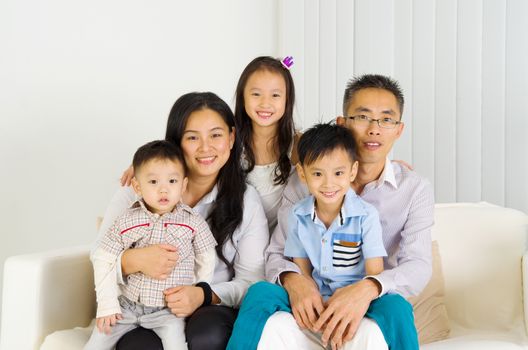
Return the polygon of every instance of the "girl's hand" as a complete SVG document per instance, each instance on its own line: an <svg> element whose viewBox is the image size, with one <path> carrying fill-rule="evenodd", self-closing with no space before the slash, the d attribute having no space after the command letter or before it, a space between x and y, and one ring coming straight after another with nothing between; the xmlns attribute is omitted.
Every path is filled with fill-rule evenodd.
<svg viewBox="0 0 528 350"><path fill-rule="evenodd" d="M178 257L177 248L169 244L159 244L141 248L128 249L124 252L122 258L122 267L124 276L134 273L141 272L154 279L163 280L167 278L177 264Z"/></svg>
<svg viewBox="0 0 528 350"><path fill-rule="evenodd" d="M111 327L113 327L117 322L119 320L123 319L122 315L120 314L114 314L106 316L97 318L96 321L96 325L99 331L108 335L111 333Z"/></svg>
<svg viewBox="0 0 528 350"><path fill-rule="evenodd" d="M204 303L204 294L202 288L193 286L179 286L177 287L170 288L164 291L165 296L165 300L172 313L178 317L185 317L189 316Z"/></svg>
<svg viewBox="0 0 528 350"><path fill-rule="evenodd" d="M132 178L134 177L134 170L132 166L129 166L123 173L120 179L120 182L122 186L130 186Z"/></svg>
<svg viewBox="0 0 528 350"><path fill-rule="evenodd" d="M394 162L398 163L403 166L409 169L410 170L414 170L414 168L408 163L402 160L392 160L392 162Z"/></svg>

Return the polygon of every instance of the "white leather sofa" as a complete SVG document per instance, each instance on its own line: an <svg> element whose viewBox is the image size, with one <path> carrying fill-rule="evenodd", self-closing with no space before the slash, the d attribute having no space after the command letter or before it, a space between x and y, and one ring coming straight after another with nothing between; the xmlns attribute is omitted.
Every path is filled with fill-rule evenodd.
<svg viewBox="0 0 528 350"><path fill-rule="evenodd" d="M527 238L528 216L521 212L484 203L466 204L436 204L433 238L438 241L445 280L445 300L451 331L449 338L422 346L424 350L452 349L457 350L493 350L528 349L527 325L528 309L522 302L527 297L528 287L528 257L525 253ZM91 265L89 259L89 247L77 247L35 254L10 257L4 264L4 276L0 349L4 350L61 349L81 349L90 334L90 328L71 328L88 326L94 317L95 303Z"/></svg>

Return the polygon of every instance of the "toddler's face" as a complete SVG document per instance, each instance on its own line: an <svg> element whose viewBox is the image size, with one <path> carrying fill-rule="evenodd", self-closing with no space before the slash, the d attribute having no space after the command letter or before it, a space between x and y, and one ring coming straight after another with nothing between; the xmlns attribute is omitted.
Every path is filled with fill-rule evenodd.
<svg viewBox="0 0 528 350"><path fill-rule="evenodd" d="M312 163L308 165L298 166L299 174L301 178L307 185L310 192L315 198L318 206L327 205L332 206L340 206L344 197L357 173L358 165L357 161L352 162L347 152L343 149L336 149L331 152L316 160Z"/></svg>
<svg viewBox="0 0 528 350"><path fill-rule="evenodd" d="M134 189L144 200L149 210L154 213L161 215L172 211L181 198L187 184L187 179L184 175L184 170L181 163L170 160L153 159L147 162L140 167L136 173L133 183Z"/></svg>
<svg viewBox="0 0 528 350"><path fill-rule="evenodd" d="M271 72L267 70L258 70L251 75L248 80L244 89L244 104L246 112L251 119L254 126L266 127L275 125L284 115L286 103L286 84L283 77L279 73Z"/></svg>

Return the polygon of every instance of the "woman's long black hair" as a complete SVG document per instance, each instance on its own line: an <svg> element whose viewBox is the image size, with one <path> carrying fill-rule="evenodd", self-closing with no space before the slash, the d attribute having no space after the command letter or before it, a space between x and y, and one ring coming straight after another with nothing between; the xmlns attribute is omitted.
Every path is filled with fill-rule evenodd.
<svg viewBox="0 0 528 350"><path fill-rule="evenodd" d="M284 115L278 122L277 135L274 140L274 149L279 150L279 156L278 163L274 171L275 175L274 180L275 184L285 184L291 172L291 162L289 153L294 141L294 133L293 108L295 100L295 91L292 77L288 69L282 66L282 63L277 59L267 56L262 56L254 59L246 66L239 79L236 90L236 95L235 118L237 125L237 132L244 148L244 154L248 162L248 166L245 170L246 174L253 170L255 163L255 157L252 147L252 122L245 109L244 90L248 80L253 73L257 71L264 70L279 74L283 77L286 87L286 99Z"/></svg>
<svg viewBox="0 0 528 350"><path fill-rule="evenodd" d="M218 244L215 249L219 258L227 265L230 272L234 273L234 261L228 261L223 252L223 247L226 242L232 240L234 231L242 221L243 215L243 200L246 187L245 174L240 165L241 148L240 140L236 137L228 159L226 163L220 170L216 180L218 192L211 211L206 219L213 234ZM165 139L180 145L189 116L194 112L205 109L209 109L219 114L232 133L235 126L234 116L228 105L219 97L215 94L210 92L192 92L181 96L174 104L170 112L168 120Z"/></svg>

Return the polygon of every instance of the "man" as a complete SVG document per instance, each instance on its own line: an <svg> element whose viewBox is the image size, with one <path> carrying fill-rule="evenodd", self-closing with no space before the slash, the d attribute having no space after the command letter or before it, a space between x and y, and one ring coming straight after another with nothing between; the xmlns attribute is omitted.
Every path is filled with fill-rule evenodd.
<svg viewBox="0 0 528 350"><path fill-rule="evenodd" d="M286 313L276 313L266 323L258 349L264 349L277 345L277 340L286 346L294 344L307 348L319 349L329 342L333 347L338 347L354 338L358 349L378 348L379 340L383 341L383 336L376 324L364 317L372 300L387 293L397 293L405 297L419 294L431 277L431 228L433 224L434 195L430 183L399 163L391 163L387 157L394 143L402 134L405 125L401 122L404 99L397 82L387 77L378 75L364 75L350 81L345 91L343 105L344 116L337 118L337 123L344 125L352 131L358 147L359 171L351 186L361 198L375 206L379 213L383 231L383 240L388 256L384 261L385 271L376 276L367 276L364 280L337 290L324 306L317 289L283 253L287 230L288 213L294 203L307 196L308 191L295 174L291 177L284 191L283 203L278 213L278 225L272 236L270 244L266 252L266 277L270 282L281 284L288 293L293 315ZM309 338L308 333L303 333L302 329L322 330L321 343Z"/></svg>

